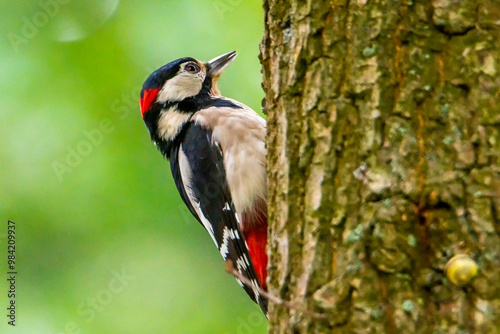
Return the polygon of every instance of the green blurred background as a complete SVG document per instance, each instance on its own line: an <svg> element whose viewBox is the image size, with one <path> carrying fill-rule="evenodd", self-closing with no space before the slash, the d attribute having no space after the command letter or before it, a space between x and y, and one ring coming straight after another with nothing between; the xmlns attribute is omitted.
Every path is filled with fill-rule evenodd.
<svg viewBox="0 0 500 334"><path fill-rule="evenodd" d="M179 57L190 56L205 61L232 50L238 50L239 56L222 77L219 86L223 95L236 99L258 111L263 97L258 49L263 30L263 15L260 1L227 0L213 1L196 0L182 1L81 1L73 0L4 1L0 4L0 121L2 140L0 144L0 265L1 333L265 333L266 321L260 310L224 270L224 264L211 239L183 205L172 180L168 163L154 147L140 116L138 97L140 87L151 71ZM17 254L16 328L7 325L7 219L16 221Z"/></svg>

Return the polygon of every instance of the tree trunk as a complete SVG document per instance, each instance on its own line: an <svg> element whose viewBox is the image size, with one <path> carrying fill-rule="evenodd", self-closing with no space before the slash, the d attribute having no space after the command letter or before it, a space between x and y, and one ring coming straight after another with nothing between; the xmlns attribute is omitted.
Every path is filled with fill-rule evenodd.
<svg viewBox="0 0 500 334"><path fill-rule="evenodd" d="M492 0L328 1L264 0L265 33L261 47L261 59L264 71L265 109L268 114L268 146L270 250L269 285L270 293L310 311L326 315L327 319L320 319L288 307L270 304L270 333L500 333L500 101L500 4ZM456 286L447 278L445 265L456 254L467 254L479 267L478 275L464 286Z"/></svg>

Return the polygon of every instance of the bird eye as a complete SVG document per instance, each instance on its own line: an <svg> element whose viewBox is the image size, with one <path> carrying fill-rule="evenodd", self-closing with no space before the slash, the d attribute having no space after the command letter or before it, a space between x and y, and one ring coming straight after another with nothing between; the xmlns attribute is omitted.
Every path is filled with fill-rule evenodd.
<svg viewBox="0 0 500 334"><path fill-rule="evenodd" d="M188 72L195 73L199 71L200 71L200 67L196 64L194 63L190 63L185 66L185 70Z"/></svg>

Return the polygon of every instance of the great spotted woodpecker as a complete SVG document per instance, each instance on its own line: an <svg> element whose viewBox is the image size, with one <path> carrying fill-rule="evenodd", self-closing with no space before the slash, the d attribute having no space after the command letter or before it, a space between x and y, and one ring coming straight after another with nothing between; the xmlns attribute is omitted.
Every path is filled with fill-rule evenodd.
<svg viewBox="0 0 500 334"><path fill-rule="evenodd" d="M237 271L252 282L252 287L236 279L247 293L267 315L267 299L259 293L258 287L266 290L267 261L266 244L267 240L266 173L266 149L265 145L266 123L257 113L240 102L221 96L216 84L224 69L235 59L237 53L233 51L204 63L192 58L183 58L173 61L153 72L145 82L141 91L140 106L143 119L149 130L152 140L163 155L169 160L172 174L182 199L196 219L202 224L213 240L224 260L231 260Z"/></svg>

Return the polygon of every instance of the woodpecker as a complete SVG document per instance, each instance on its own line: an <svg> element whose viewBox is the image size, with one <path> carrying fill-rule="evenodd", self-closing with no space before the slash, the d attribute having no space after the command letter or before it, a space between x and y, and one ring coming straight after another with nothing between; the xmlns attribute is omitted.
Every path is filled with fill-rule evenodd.
<svg viewBox="0 0 500 334"><path fill-rule="evenodd" d="M221 96L217 86L218 80L224 70L238 54L234 51L204 62L188 57L175 60L154 71L144 83L140 97L140 107L143 119L149 131L152 140L164 157L169 160L172 175L180 196L192 214L208 232L225 261L231 260L236 270L253 283L249 286L237 278L238 282L267 316L267 299L259 293L259 288L266 290L267 263L268 259L266 251L267 235L267 224L266 149L265 145L266 121L250 108L238 101Z"/></svg>

